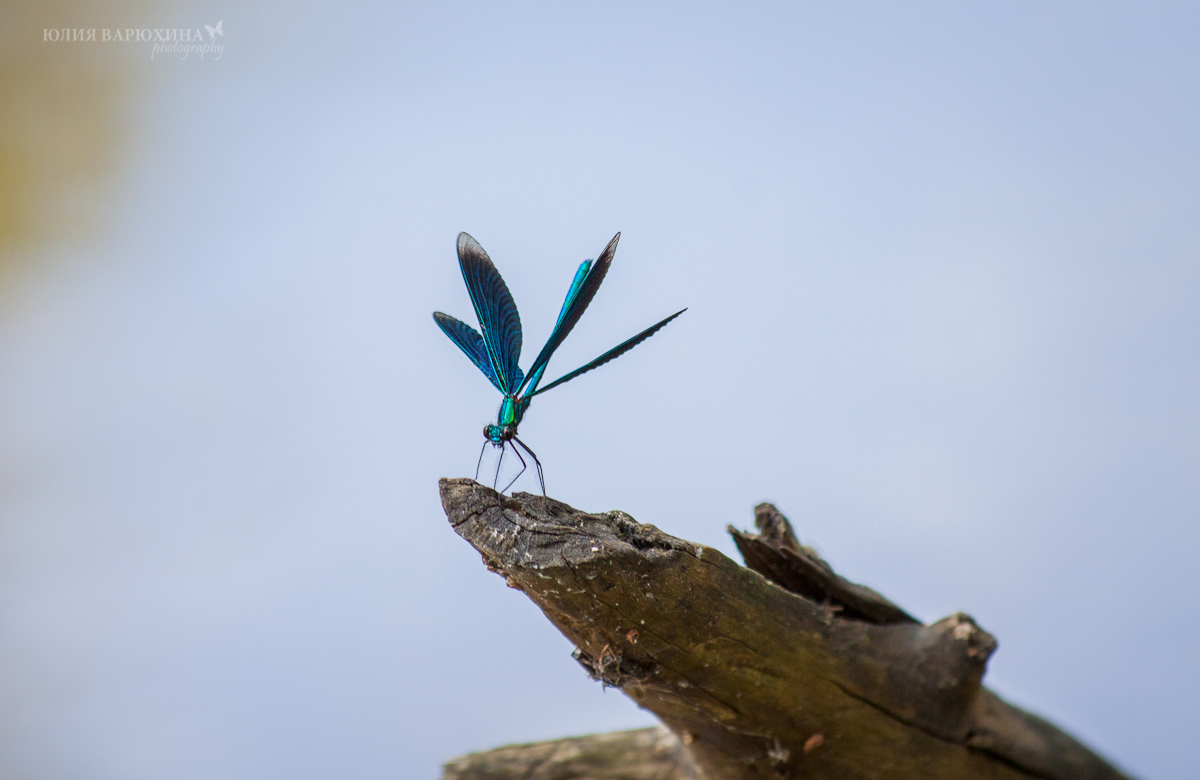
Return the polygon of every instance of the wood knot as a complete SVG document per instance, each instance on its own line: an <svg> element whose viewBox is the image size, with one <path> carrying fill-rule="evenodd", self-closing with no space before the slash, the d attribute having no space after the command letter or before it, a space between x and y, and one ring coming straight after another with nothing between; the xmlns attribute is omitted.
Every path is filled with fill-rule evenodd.
<svg viewBox="0 0 1200 780"><path fill-rule="evenodd" d="M935 628L941 626L949 635L955 643L963 643L963 651L968 658L980 664L985 664L998 646L997 640L989 633L978 626L971 616L960 612L950 616L935 624Z"/></svg>

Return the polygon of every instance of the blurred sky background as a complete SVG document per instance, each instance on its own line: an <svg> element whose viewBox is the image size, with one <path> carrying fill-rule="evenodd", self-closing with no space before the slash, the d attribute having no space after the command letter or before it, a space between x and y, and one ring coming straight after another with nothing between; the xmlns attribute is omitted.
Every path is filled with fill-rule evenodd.
<svg viewBox="0 0 1200 780"><path fill-rule="evenodd" d="M1053 720L1144 779L1200 777L1198 356L1200 268L1200 9L1189 3L328 3L19 2L0 11L0 779L429 778L453 755L506 743L649 725L653 716L586 678L562 637L520 593L508 589L446 525L436 478L470 475L499 395L433 324L433 309L474 321L453 251L457 232L470 231L492 255L522 310L526 367L548 334L576 265L624 231L604 288L549 368L551 380L680 307L689 312L622 359L537 399L520 430L545 465L549 495L591 511L617 510L737 557L724 525L752 526L752 506L771 499L842 574L876 588L928 622L962 609L1000 639L986 682L1008 699ZM201 28L222 21L221 58L152 55L152 43L45 42L43 28Z"/></svg>

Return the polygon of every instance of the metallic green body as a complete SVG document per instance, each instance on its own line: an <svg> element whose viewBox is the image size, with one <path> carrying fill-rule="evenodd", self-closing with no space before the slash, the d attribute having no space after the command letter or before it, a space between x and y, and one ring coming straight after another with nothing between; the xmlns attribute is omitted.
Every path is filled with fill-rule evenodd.
<svg viewBox="0 0 1200 780"><path fill-rule="evenodd" d="M503 400L499 411L496 424L485 426L485 435L491 442L499 444L513 437L531 400L530 398L518 399L513 396L506 395Z"/></svg>

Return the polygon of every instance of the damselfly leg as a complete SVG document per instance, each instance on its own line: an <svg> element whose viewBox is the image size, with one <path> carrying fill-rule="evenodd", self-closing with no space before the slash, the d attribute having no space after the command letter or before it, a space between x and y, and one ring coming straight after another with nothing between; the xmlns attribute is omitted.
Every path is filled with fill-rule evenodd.
<svg viewBox="0 0 1200 780"><path fill-rule="evenodd" d="M481 450L479 458L477 462L477 467L475 475L475 481L477 482L479 477L479 473L481 466L483 456L490 441L485 439L483 446Z"/></svg>
<svg viewBox="0 0 1200 780"><path fill-rule="evenodd" d="M515 455L516 453L522 464L522 468L512 480L508 483L504 489L500 491L502 493L508 490L519 478L523 474L527 467L527 465L515 444L513 448Z"/></svg>
<svg viewBox="0 0 1200 780"><path fill-rule="evenodd" d="M497 461L493 484L493 489L495 489L498 482L501 467L506 448L506 443L501 441L500 446L501 452Z"/></svg>
<svg viewBox="0 0 1200 780"><path fill-rule="evenodd" d="M546 495L543 469L542 465L534 452L518 438L514 435L513 440L528 452L535 463L539 479L540 486L544 496ZM517 451L516 446L514 446L514 451Z"/></svg>

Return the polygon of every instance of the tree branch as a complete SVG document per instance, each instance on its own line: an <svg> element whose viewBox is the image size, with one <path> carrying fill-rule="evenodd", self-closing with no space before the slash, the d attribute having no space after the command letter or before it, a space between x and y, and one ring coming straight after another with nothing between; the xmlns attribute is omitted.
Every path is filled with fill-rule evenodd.
<svg viewBox="0 0 1200 780"><path fill-rule="evenodd" d="M453 528L482 554L485 564L527 595L577 648L575 658L595 678L624 692L675 732L690 766L676 766L708 780L748 780L752 778L973 778L1067 780L1120 780L1127 777L1053 725L1005 703L980 684L988 660L996 640L961 612L926 627L874 591L844 580L810 550L800 545L785 518L768 504L756 509L757 535L730 530L750 569L739 566L718 551L672 537L619 511L589 515L549 498L524 494L506 497L468 479L441 480L442 502ZM459 776L502 779L504 774ZM601 776L554 774L556 778Z"/></svg>
<svg viewBox="0 0 1200 780"><path fill-rule="evenodd" d="M447 762L442 780L573 780L577 778L589 780L699 780L700 776L676 736L663 726L646 729L563 739L547 742L508 746L485 752L472 754Z"/></svg>

